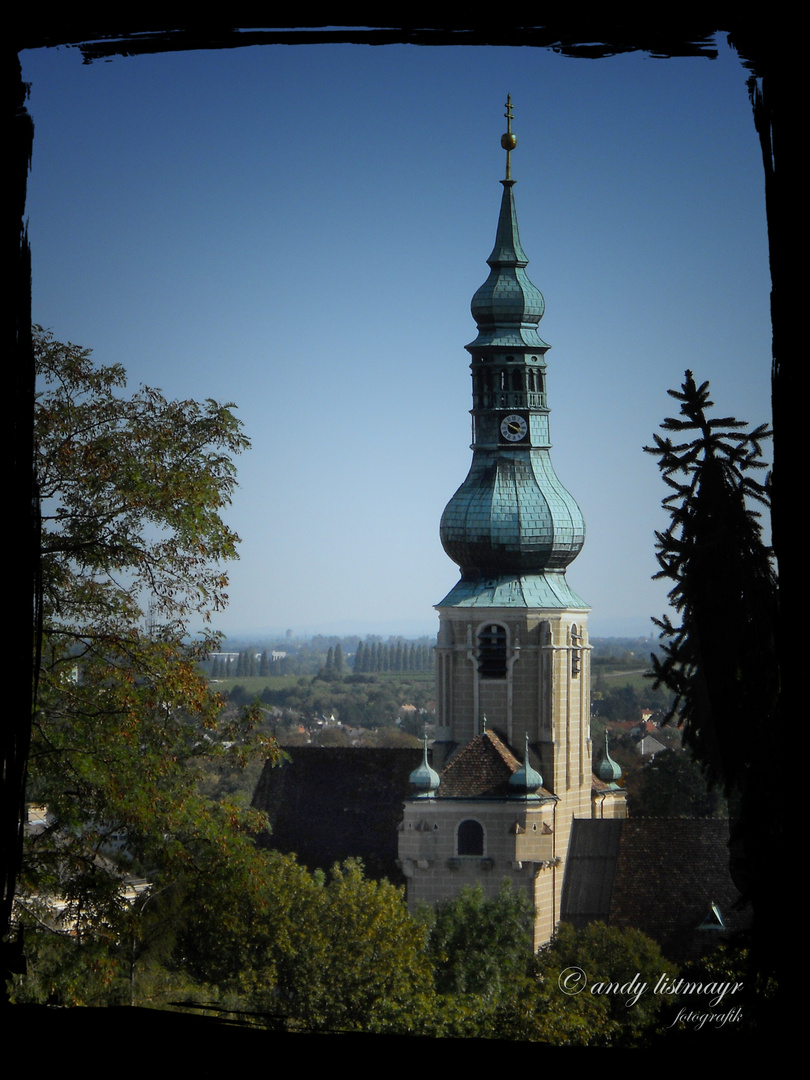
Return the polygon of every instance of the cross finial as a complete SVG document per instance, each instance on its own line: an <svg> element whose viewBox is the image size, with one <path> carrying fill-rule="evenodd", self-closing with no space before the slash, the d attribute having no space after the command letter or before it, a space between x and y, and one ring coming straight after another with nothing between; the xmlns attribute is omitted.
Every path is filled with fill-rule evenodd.
<svg viewBox="0 0 810 1080"><path fill-rule="evenodd" d="M506 151L506 180L511 180L511 151L516 147L517 143L516 137L512 132L511 125L513 117L512 113L511 94L507 95L505 118L507 119L507 132L502 135L501 140L501 145Z"/></svg>

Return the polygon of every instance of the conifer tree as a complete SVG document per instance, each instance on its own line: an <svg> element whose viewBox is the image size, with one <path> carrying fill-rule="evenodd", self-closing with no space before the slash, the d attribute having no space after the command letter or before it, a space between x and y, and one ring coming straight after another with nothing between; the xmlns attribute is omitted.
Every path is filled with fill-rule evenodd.
<svg viewBox="0 0 810 1080"><path fill-rule="evenodd" d="M769 482L755 478L765 467L761 443L771 435L765 424L747 432L745 423L729 417L710 418L709 383L698 386L688 370L680 391L668 391L681 405L680 416L664 420L665 437L654 435L655 445L644 449L658 456L663 479L672 492L662 501L671 516L667 529L656 533L659 577L674 582L668 598L682 621L675 626L667 615L655 621L661 632L663 659L652 657L655 686L666 686L676 697L669 718L677 717L685 742L712 784L721 786L729 801L732 830L732 876L766 919L765 904L756 903L759 891L766 888L755 862L771 847L772 831L780 829L778 809L763 815L754 803L759 781L775 776L780 673L776 648L778 590L771 552L763 540L759 514L750 504L769 505Z"/></svg>
<svg viewBox="0 0 810 1080"><path fill-rule="evenodd" d="M770 550L763 541L759 514L748 503L769 506L767 481L763 484L752 474L765 468L761 446L771 433L764 424L746 433L745 423L728 417L710 419L709 383L698 386L688 370L681 390L668 393L682 404L680 418L666 418L661 428L689 441L674 441L655 434L655 445L644 449L657 455L665 483L673 490L662 502L671 515L669 526L656 534L657 559L662 569L654 576L674 581L669 597L682 622L675 627L667 616L655 621L661 630L664 658L652 657L656 686L664 685L676 695L673 709L684 729L684 739L712 782L722 784L728 796L739 788L775 716L778 683L775 644L777 585Z"/></svg>
<svg viewBox="0 0 810 1080"><path fill-rule="evenodd" d="M362 673L365 669L364 665L365 663L365 645L361 640L358 644L354 660L354 673Z"/></svg>
<svg viewBox="0 0 810 1080"><path fill-rule="evenodd" d="M330 646L328 650L325 665L322 671L323 677L330 679L334 676L334 652L333 647Z"/></svg>

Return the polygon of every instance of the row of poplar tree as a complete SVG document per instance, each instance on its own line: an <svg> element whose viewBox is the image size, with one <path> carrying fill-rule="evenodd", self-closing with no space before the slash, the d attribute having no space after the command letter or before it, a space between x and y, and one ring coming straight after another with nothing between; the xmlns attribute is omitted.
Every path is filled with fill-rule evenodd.
<svg viewBox="0 0 810 1080"><path fill-rule="evenodd" d="M433 668L432 646L412 642L382 643L360 641L350 668L356 673L376 673L380 672L403 673L430 672ZM279 673L279 664L266 649L258 654L255 649L245 649L236 654L215 654L205 665L209 670L209 677L213 679L263 677ZM347 673L346 659L340 643L329 648L321 673L327 676L341 676Z"/></svg>
<svg viewBox="0 0 810 1080"><path fill-rule="evenodd" d="M355 655L353 668L355 673L394 672L427 672L433 669L432 648L426 644L399 642L392 644L374 642L368 643L360 642Z"/></svg>
<svg viewBox="0 0 810 1080"><path fill-rule="evenodd" d="M254 650L247 649L239 652L234 660L233 654L215 654L210 662L210 678L239 678L257 676L268 676L275 673L273 667L273 661L266 650L259 654Z"/></svg>

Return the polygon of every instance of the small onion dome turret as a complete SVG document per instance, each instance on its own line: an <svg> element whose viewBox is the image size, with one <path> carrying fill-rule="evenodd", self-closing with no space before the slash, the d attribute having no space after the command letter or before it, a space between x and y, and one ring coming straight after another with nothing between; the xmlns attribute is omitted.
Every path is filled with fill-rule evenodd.
<svg viewBox="0 0 810 1080"><path fill-rule="evenodd" d="M423 759L421 764L410 774L409 781L415 792L414 797L421 798L431 798L440 785L440 775L429 765L427 757L428 749L427 735L425 733L423 745Z"/></svg>
<svg viewBox="0 0 810 1080"><path fill-rule="evenodd" d="M598 778L605 783L616 785L622 774L622 769L611 757L609 751L609 736L607 730L605 732L605 745L604 756L600 762L597 771Z"/></svg>
<svg viewBox="0 0 810 1080"><path fill-rule="evenodd" d="M511 777L509 781L510 793L510 798L538 799L539 795L537 793L543 782L541 774L530 765L529 758L529 738L527 732L525 738L524 761L522 766Z"/></svg>
<svg viewBox="0 0 810 1080"><path fill-rule="evenodd" d="M512 180L502 180L504 187L494 248L487 261L491 269L488 278L475 293L471 303L471 311L478 328L478 338L466 347L471 352L486 346L505 348L524 347L544 353L549 347L538 335L537 326L545 311L545 302L541 292L529 279L525 271L529 261L522 248L519 236Z"/></svg>

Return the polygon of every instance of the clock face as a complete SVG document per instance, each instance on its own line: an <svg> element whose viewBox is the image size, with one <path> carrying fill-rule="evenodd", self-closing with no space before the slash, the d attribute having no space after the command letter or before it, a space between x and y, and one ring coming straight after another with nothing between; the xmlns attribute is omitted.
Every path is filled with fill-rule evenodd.
<svg viewBox="0 0 810 1080"><path fill-rule="evenodd" d="M525 418L519 414L510 414L502 419L500 426L501 435L506 440L510 442L516 442L521 440L526 436L528 428Z"/></svg>

